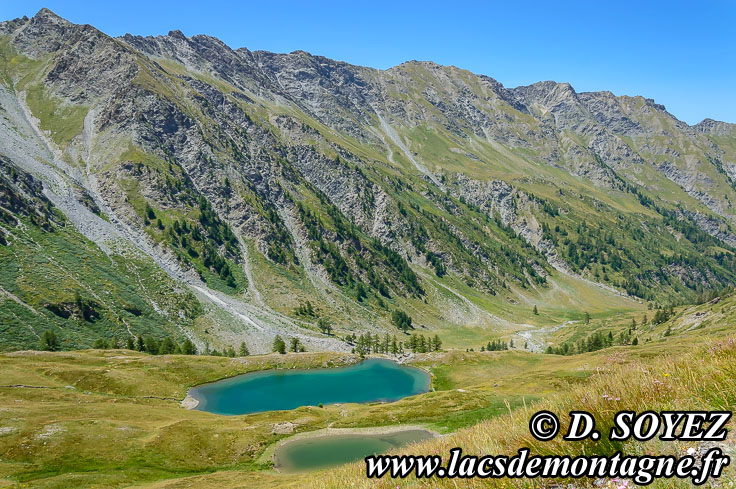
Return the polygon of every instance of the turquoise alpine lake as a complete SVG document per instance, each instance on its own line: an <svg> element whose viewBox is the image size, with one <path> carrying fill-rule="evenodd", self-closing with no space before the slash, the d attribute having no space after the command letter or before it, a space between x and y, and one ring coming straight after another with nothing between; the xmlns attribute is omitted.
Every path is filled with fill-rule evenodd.
<svg viewBox="0 0 736 489"><path fill-rule="evenodd" d="M408 396L429 391L430 377L426 372L416 368L403 366L385 359L370 359L352 366L335 368L292 370L271 370L249 373L191 388L188 394L199 402L195 409L223 415L236 415L278 410L288 410L303 406L315 406L321 404L381 402L392 402Z"/></svg>
<svg viewBox="0 0 736 489"><path fill-rule="evenodd" d="M273 456L274 466L280 470L290 472L329 467L357 461L374 454L382 454L392 449L397 448L434 437L432 432L420 429L412 429L382 434L345 434L316 436L311 438L288 441L276 449Z"/></svg>

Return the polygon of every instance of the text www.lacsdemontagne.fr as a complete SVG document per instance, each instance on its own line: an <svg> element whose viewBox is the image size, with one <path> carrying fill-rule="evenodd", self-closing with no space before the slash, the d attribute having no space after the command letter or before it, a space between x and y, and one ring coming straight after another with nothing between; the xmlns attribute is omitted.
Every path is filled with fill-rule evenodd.
<svg viewBox="0 0 736 489"><path fill-rule="evenodd" d="M365 457L367 478L381 478L387 475L393 478L404 478L413 474L417 478L567 478L595 477L600 478L627 478L640 485L646 485L658 478L672 478L691 479L694 485L701 485L711 477L719 477L722 471L729 463L729 458L718 448L711 449L698 461L690 455L679 457L668 455L623 456L620 452L610 456L530 456L528 448L521 448L515 456L463 456L461 448L450 449L450 459L445 467L440 456L396 456L382 455Z"/></svg>

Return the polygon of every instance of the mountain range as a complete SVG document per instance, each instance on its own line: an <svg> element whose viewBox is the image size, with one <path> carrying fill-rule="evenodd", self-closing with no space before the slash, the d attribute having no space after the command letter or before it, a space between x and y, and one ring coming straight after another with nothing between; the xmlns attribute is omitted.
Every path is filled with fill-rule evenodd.
<svg viewBox="0 0 736 489"><path fill-rule="evenodd" d="M188 337L201 350L246 344L251 352L269 352L275 334L298 338L311 350L351 350L345 335L398 333L400 312L412 317L412 329L438 332L449 345L462 347L478 338L512 335L527 339L529 349L542 347L525 330L608 311L685 302L736 284L736 125L707 119L690 127L651 99L600 92L576 92L570 84L547 81L509 89L487 76L429 62L411 61L386 70L357 66L300 51L284 54L231 48L212 36L109 36L88 25L74 25L44 8L33 17L0 22L0 349L12 350L36 347L44 331L55 331L63 348L86 348L100 338L121 341L140 335ZM323 332L326 323L333 325L334 335Z"/></svg>

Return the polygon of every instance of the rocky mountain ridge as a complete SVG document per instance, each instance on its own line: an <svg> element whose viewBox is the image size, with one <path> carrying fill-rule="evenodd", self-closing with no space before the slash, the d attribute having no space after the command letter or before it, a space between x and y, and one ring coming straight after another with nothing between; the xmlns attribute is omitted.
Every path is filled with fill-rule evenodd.
<svg viewBox="0 0 736 489"><path fill-rule="evenodd" d="M89 26L73 25L44 8L36 16L0 23L2 121L0 139L3 163L39 179L48 198L82 238L90 240L109 257L131 249L197 296L203 307L184 329L201 348L249 342L253 352L267 350L274 334L297 335L312 349L347 349L351 346L319 331L318 316L338 325L340 334L392 329L391 312L406 309L426 327L443 330L474 325L492 330L505 322L497 316L507 305L534 304L566 281L595 284L601 301L613 294L657 302L691 299L706 290L735 284L736 132L733 125L707 119L696 126L685 125L652 100L600 92L578 93L567 83L545 82L509 89L489 77L427 62L408 62L385 71L360 67L299 51L285 54L231 48L211 36L186 37L179 31L156 37L125 36L114 39ZM9 275L1 286L36 308L40 299ZM565 297L581 311L587 301L568 293ZM297 312L307 301L319 311L308 316ZM59 291L58 302L67 301L71 291ZM69 339L69 346L84 346L84 339ZM128 335L119 323L114 335Z"/></svg>

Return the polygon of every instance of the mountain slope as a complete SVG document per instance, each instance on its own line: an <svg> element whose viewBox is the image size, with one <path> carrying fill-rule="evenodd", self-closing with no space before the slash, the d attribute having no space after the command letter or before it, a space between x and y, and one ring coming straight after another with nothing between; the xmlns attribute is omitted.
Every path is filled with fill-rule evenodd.
<svg viewBox="0 0 736 489"><path fill-rule="evenodd" d="M329 319L340 334L396 330L390 313L402 309L414 317L416 326L437 330L461 347L464 329L473 328L472 335L499 335L525 328L533 304L542 310L534 324L550 325L596 312L640 309L640 299L662 302L693 299L704 291L735 284L736 141L732 125L708 121L690 128L651 100L600 93L576 93L570 85L547 82L509 90L491 78L427 62L409 62L385 71L359 67L302 52L279 54L230 48L211 36L186 37L177 30L166 36L111 38L89 26L73 25L45 9L33 17L0 23L1 121L0 144L4 167L29 174L63 216L64 227L114 262L135 252L175 285L196 295L202 309L195 321L179 323L173 310L167 315L200 345L232 346L246 340L252 351L267 351L274 334L299 336L311 349L350 349L350 345L318 331L317 317ZM11 220L1 224L6 235L22 224ZM31 337L3 348L31 346ZM22 321L13 319L8 329L20 332ZM315 312L303 314L307 301ZM15 218L22 214L3 206Z"/></svg>

